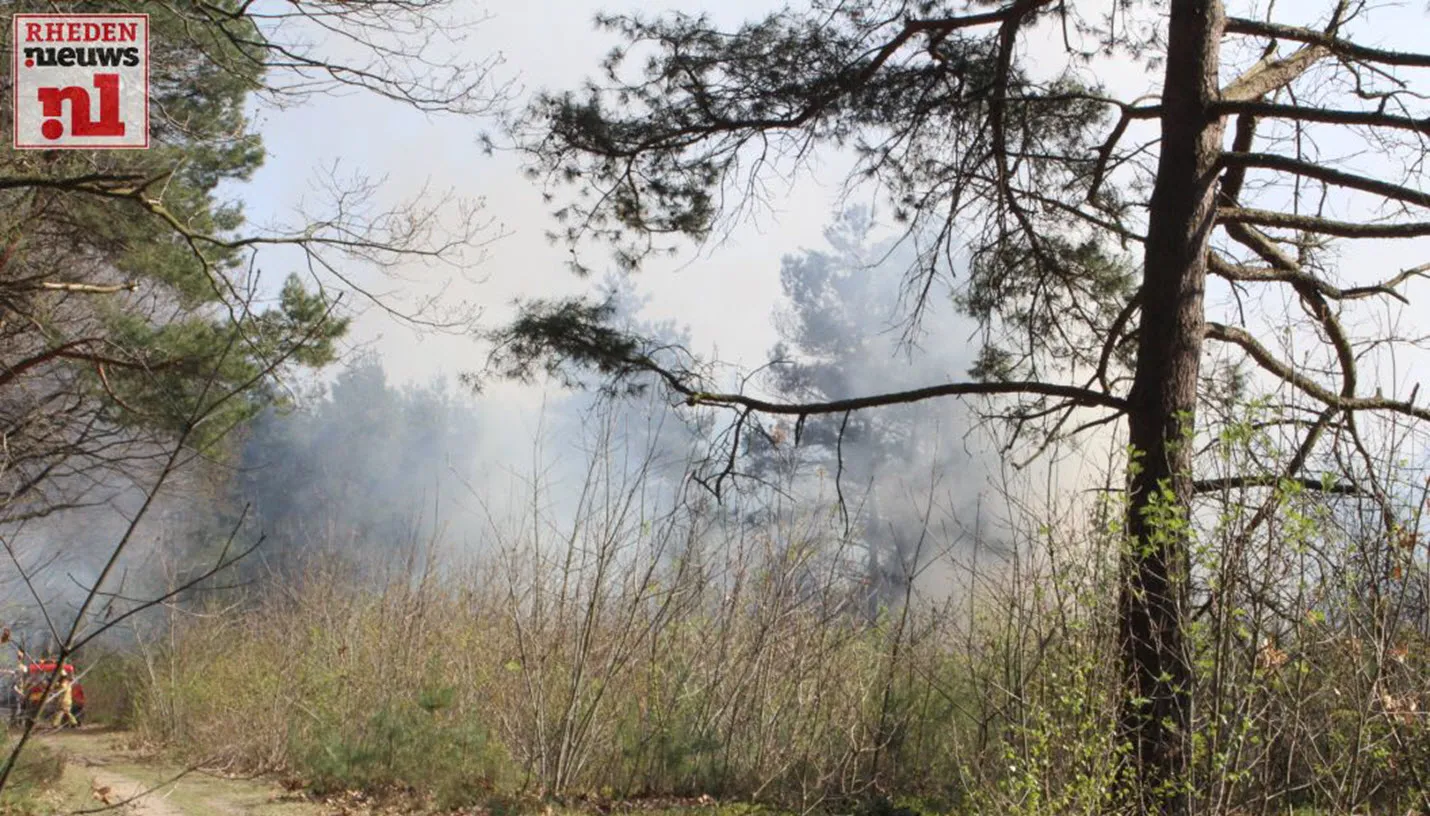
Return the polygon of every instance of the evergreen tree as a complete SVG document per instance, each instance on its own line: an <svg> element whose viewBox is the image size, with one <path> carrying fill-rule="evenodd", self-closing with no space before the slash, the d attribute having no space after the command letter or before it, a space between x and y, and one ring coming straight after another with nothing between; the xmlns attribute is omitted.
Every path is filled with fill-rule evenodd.
<svg viewBox="0 0 1430 816"><path fill-rule="evenodd" d="M359 6L324 4L256 4L232 0L178 4L146 0L123 9L150 15L151 149L10 151L0 158L0 426L7 442L0 463L0 521L15 521L91 501L108 474L144 472L177 434L202 451L283 395L282 379L294 369L328 364L347 325L331 292L348 279L344 265L389 264L411 254L433 255L430 213L397 211L362 217L350 209L363 190L336 190L333 212L288 234L246 226L240 203L228 198L264 161L262 144L247 115L257 97L289 102L336 87L359 86L428 110L471 109L483 74L476 70L458 82L430 81L402 35L428 31L444 1L379 0ZM257 249L280 245L300 253L308 286L295 274L260 280ZM355 63L332 59L289 38L319 23L333 40L366 44L348 51ZM6 5L11 12L55 11L52 2L17 0ZM113 3L65 3L66 13L113 12ZM459 246L467 235L436 239L437 246Z"/></svg>
<svg viewBox="0 0 1430 816"><path fill-rule="evenodd" d="M320 400L288 410L268 409L246 433L240 451L241 476L233 486L233 506L251 506L251 526L267 536L260 560L283 576L314 564L335 562L367 575L395 565L441 536L457 538L479 527L478 519L469 512L479 428L474 407L439 381L422 388L391 386L381 364L374 357L363 357L346 366Z"/></svg>
<svg viewBox="0 0 1430 816"><path fill-rule="evenodd" d="M900 324L907 293L900 282L913 260L909 246L892 238L875 240L876 223L869 209L854 206L839 213L824 235L828 247L785 257L779 273L784 301L774 320L781 339L770 352L770 390L789 401L822 401L853 393L886 392L914 386L968 365L952 331L930 336ZM839 473L866 556L862 583L869 615L904 598L914 576L933 553L919 553L923 532L906 504L910 493L934 486L922 484L937 464L941 471L968 465L945 444L965 429L953 425L972 418L960 417L941 426L935 406L914 403L877 412L810 416L800 423L798 440L788 422L775 423L772 432L746 435L754 473L785 473L786 477Z"/></svg>

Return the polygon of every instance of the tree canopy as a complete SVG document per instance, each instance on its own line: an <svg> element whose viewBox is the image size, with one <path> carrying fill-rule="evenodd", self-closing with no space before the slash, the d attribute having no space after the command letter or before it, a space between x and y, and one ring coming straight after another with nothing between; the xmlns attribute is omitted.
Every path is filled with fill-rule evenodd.
<svg viewBox="0 0 1430 816"><path fill-rule="evenodd" d="M0 425L7 443L0 471L0 519L14 521L102 498L91 494L106 474L150 467L176 433L201 451L284 394L283 380L297 369L330 363L349 321L336 304L359 266L390 265L408 256L444 256L475 234L475 221L451 236L435 233L432 209L382 211L361 201L370 188L334 185L327 212L289 229L248 224L235 192L262 164L265 150L248 114L256 98L286 103L336 88L356 86L432 110L468 110L486 104L484 72L477 65L457 81L424 71L411 43L436 31L441 2L271 5L221 0L196 3L142 2L125 9L149 14L151 29L151 149L139 151L9 151L0 162L0 326ZM328 39L368 45L342 61L304 43L316 28ZM114 11L110 4L84 2L65 5L73 13ZM53 11L51 3L17 2L11 11ZM287 254L257 255L264 248L288 250ZM288 267L274 276L269 262Z"/></svg>

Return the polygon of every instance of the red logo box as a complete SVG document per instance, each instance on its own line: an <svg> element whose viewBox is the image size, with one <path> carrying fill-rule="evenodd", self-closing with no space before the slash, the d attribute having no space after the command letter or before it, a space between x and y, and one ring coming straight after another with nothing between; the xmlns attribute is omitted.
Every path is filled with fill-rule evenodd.
<svg viewBox="0 0 1430 816"><path fill-rule="evenodd" d="M17 149L141 149L149 147L149 16L145 14L16 14L12 19L14 113L13 146Z"/></svg>

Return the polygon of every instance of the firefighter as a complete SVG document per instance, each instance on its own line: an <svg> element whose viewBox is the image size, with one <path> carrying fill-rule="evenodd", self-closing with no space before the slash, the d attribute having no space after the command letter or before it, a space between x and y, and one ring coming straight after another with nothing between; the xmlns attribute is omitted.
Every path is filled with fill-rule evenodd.
<svg viewBox="0 0 1430 816"><path fill-rule="evenodd" d="M54 728L61 728L66 721L77 728L79 724L72 711L73 703L73 680L69 673L61 668L60 687L56 703L57 707L53 722Z"/></svg>
<svg viewBox="0 0 1430 816"><path fill-rule="evenodd" d="M25 698L21 676L17 672L14 684L5 690L8 697L9 717L10 724L15 724L21 721L25 708Z"/></svg>
<svg viewBox="0 0 1430 816"><path fill-rule="evenodd" d="M12 705L12 720L18 722L23 716L27 704L28 672L28 660L23 650L17 649L17 665L13 677L14 681L11 689Z"/></svg>

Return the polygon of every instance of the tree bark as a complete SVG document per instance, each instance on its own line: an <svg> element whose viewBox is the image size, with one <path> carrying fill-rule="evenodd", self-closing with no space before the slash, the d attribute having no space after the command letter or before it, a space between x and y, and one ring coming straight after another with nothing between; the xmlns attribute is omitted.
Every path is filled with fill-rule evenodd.
<svg viewBox="0 0 1430 816"><path fill-rule="evenodd" d="M1185 522L1193 489L1190 438L1193 429L1200 358L1205 334L1204 297L1207 246L1214 222L1216 177L1223 127L1217 114L1219 45L1226 18L1220 0L1171 0L1161 120L1162 142L1157 175L1150 203L1137 363L1128 404L1129 441L1134 457L1129 473L1128 544L1121 562L1120 635L1126 689L1121 724L1131 745L1131 782L1138 809L1145 813L1180 814L1189 812L1188 772L1190 767L1192 666L1183 628L1188 605L1189 538Z"/></svg>

